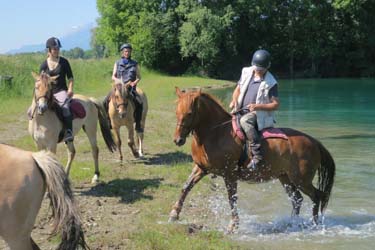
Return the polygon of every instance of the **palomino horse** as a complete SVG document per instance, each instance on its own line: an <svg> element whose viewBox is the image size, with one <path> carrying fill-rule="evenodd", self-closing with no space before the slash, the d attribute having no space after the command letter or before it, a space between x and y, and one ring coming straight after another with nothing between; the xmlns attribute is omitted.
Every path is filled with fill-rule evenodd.
<svg viewBox="0 0 375 250"><path fill-rule="evenodd" d="M128 145L131 150L134 157L143 157L143 140L144 136L143 132L136 131L137 137L137 145L135 144L134 137L134 126L135 122L134 117L134 112L135 108L133 103L130 99L127 86L121 83L114 83L113 86L110 98L108 111L111 125L114 132L114 137L120 156L120 162L123 158L121 147L120 126L126 126L128 133ZM137 91L142 100L143 106L143 110L142 114L141 125L142 131L144 131L146 118L148 110L148 103L147 98L145 94L141 89L137 87Z"/></svg>
<svg viewBox="0 0 375 250"><path fill-rule="evenodd" d="M313 221L318 223L319 206L321 214L327 206L334 180L335 170L335 164L332 157L325 147L317 140L301 132L287 128L282 128L288 139L274 138L262 140L262 148L264 153L266 165L258 170L252 171L244 166L238 166L240 156L243 151L243 145L239 138L234 134L230 123L231 115L210 95L199 91L183 93L176 87L176 93L178 97L176 113L177 119L177 125L173 141L179 146L183 145L189 133L193 134L192 145L192 156L194 163L194 168L183 189L179 199L175 204L170 214L170 221L178 219L185 199L188 193L201 178L210 173L223 177L226 185L232 215L232 219L228 227L229 233L237 228L239 220L237 209L237 181L260 182L276 178L280 180L291 200L293 206L292 215L295 216L299 214L303 198L300 191L310 197L313 202ZM317 171L318 173L318 188L313 187L312 182Z"/></svg>
<svg viewBox="0 0 375 250"><path fill-rule="evenodd" d="M52 91L52 84L55 83L53 78L44 73L38 75L33 72L33 77L36 79L33 99L31 108L32 118L29 122L29 131L37 145L39 150L46 149L56 153L57 143L62 140L62 136L61 132L63 128L63 124L58 117L55 110L57 105L54 100L54 97ZM73 120L73 133L77 134L82 127L88 138L90 143L95 166L95 174L92 180L93 183L98 181L100 174L98 160L99 150L97 144L97 122L99 121L102 134L105 142L108 148L111 152L117 148L114 142L104 114L94 99L79 95L74 95L75 101L80 103L84 108L86 114L85 117L79 119L77 118ZM66 143L68 150L68 161L65 169L68 175L69 175L70 168L76 152L73 142Z"/></svg>
<svg viewBox="0 0 375 250"><path fill-rule="evenodd" d="M80 219L68 178L64 171L62 166L56 159L51 152L46 151L42 151L34 153L3 144L0 145L0 235L12 250L23 250L40 249L31 237L31 233L46 190L50 199L54 220L52 236L61 231L61 242L57 249L78 249L79 247L87 249Z"/></svg>

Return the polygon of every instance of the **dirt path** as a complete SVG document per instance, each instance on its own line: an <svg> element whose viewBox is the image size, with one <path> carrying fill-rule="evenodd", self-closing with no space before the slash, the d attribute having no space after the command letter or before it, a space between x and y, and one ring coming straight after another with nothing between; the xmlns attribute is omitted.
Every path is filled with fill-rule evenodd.
<svg viewBox="0 0 375 250"><path fill-rule="evenodd" d="M126 159L122 167L115 159L119 156L110 153L105 148L100 148L100 162L111 166L111 176L105 176L102 183L94 185L90 184L90 179L80 182L72 182L74 193L79 205L86 237L91 249L133 249L133 244L129 238L136 231L142 216L145 216L144 209L151 205L134 201L164 199L157 189L165 180L159 176L148 175L137 179L129 179L128 175L137 165L144 166L144 162L133 159L125 143L123 143L123 152ZM59 241L58 239L48 239L52 221L48 221L51 214L49 207L49 200L45 197L31 236L41 249L55 249ZM155 141L146 143L146 156L147 168L159 167L182 157L183 161L190 161L190 156L180 153L171 152L159 146L160 142ZM11 119L12 128L4 126L0 132L3 142L13 144L12 142L19 140L28 135L27 128L27 117L23 115L18 115ZM87 137L81 132L75 139L75 143L79 156L79 161L93 161L90 150L78 150L87 147ZM197 200L203 201L207 198L199 194L191 201L184 205L190 208L183 212L185 218L194 218L194 214L210 213L201 209L208 209L199 206ZM149 116L163 116L169 119L173 116L173 113L160 114L164 111L156 110L150 112ZM159 212L162 224L167 222L169 209ZM204 227L198 223L187 227L189 231L200 230ZM58 157L65 156L66 150L63 145L58 145ZM159 125L149 124L148 131L155 129ZM4 242L0 239L0 250L6 249ZM183 183L172 183L179 188ZM176 191L174 199L179 195ZM14 133L16 127L19 132ZM154 191L148 190L155 187ZM101 136L98 131L98 137Z"/></svg>

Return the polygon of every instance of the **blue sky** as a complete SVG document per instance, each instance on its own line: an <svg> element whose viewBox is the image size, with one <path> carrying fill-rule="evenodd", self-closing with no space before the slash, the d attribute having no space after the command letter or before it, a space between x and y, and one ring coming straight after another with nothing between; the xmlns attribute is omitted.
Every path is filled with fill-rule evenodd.
<svg viewBox="0 0 375 250"><path fill-rule="evenodd" d="M58 1L52 0L0 0L0 53L19 48L24 45L28 45L44 43L51 36L61 37L89 24L94 24L96 27L96 20L99 16L96 6L96 0L62 0Z"/></svg>

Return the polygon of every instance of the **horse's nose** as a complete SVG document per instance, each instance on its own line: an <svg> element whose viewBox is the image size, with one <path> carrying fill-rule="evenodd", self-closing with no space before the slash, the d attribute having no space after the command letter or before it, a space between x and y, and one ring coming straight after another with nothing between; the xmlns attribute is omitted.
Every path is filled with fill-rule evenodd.
<svg viewBox="0 0 375 250"><path fill-rule="evenodd" d="M47 105L43 103L44 104L40 104L38 107L38 112L40 115L44 113L47 108Z"/></svg>
<svg viewBox="0 0 375 250"><path fill-rule="evenodd" d="M174 141L177 146L181 146L185 144L186 140L185 138L177 137L179 138L175 138Z"/></svg>

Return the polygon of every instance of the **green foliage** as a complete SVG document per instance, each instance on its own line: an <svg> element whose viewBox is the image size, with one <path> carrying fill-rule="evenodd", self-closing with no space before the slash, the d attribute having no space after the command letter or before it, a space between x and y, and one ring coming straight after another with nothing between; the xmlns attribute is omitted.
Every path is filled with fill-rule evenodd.
<svg viewBox="0 0 375 250"><path fill-rule="evenodd" d="M147 67L175 74L186 72L196 73L223 78L237 78L241 68L249 64L252 53L259 48L267 48L273 56L272 71L285 76L375 76L373 62L375 58L375 32L374 1L366 0L345 0L323 1L301 0L279 1L265 0L218 1L174 0L141 1L133 0L96 0L100 15L99 25L94 34L93 48L96 56L118 55L118 48L122 42L131 42L134 46L134 57Z"/></svg>
<svg viewBox="0 0 375 250"><path fill-rule="evenodd" d="M82 48L76 47L68 51L62 51L62 55L66 57L76 59L81 58L81 59L85 57L85 52Z"/></svg>
<svg viewBox="0 0 375 250"><path fill-rule="evenodd" d="M185 16L187 20L183 24L180 29L180 34L179 39L181 47L181 53L183 57L195 57L200 61L200 65L205 69L208 69L213 66L218 59L220 52L220 45L226 29L230 24L231 15L227 15L223 17L214 14L211 10L206 7L200 7Z"/></svg>

